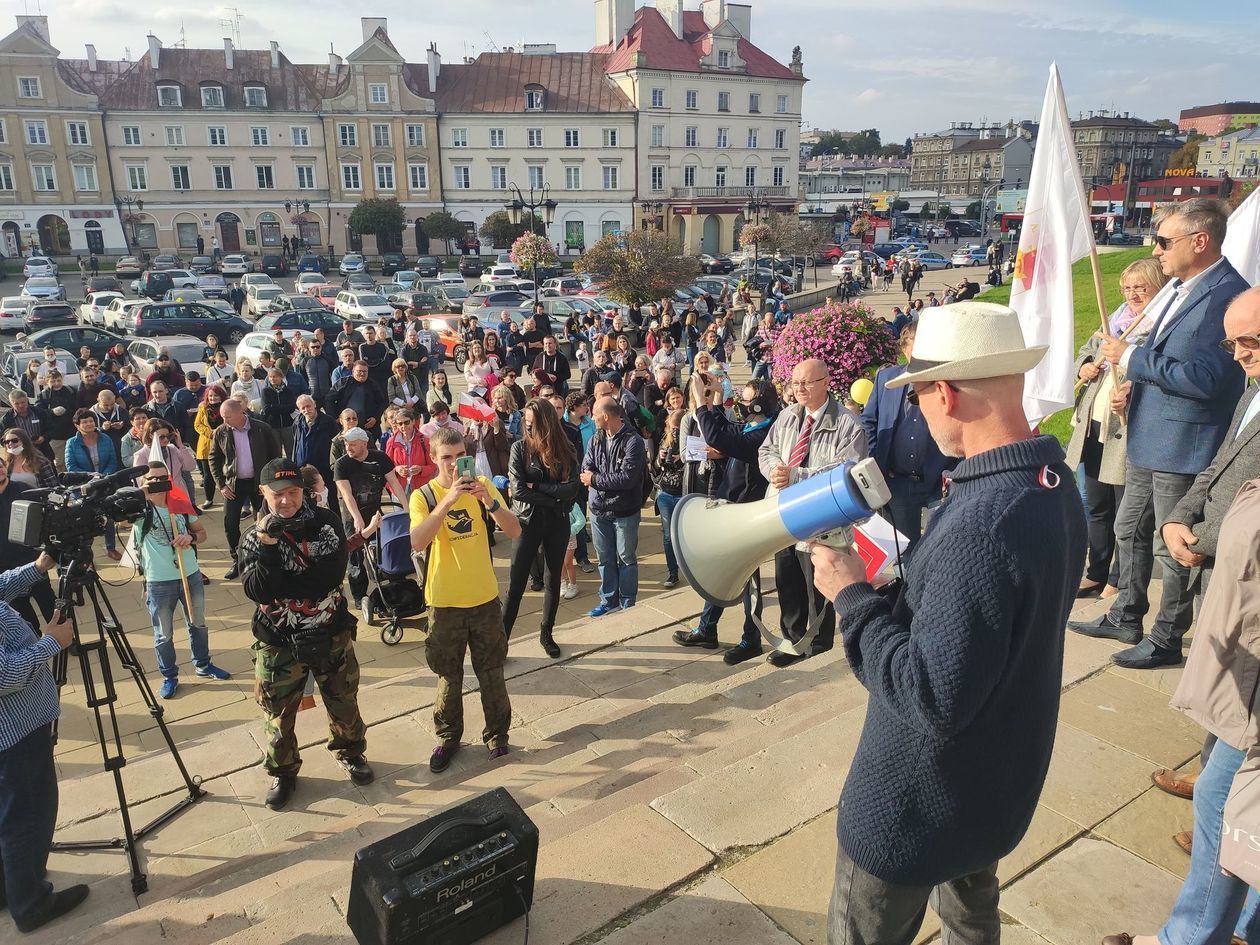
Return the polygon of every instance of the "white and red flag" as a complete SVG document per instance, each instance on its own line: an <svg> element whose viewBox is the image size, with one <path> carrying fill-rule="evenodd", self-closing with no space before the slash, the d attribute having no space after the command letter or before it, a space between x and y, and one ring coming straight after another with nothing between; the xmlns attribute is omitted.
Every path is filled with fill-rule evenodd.
<svg viewBox="0 0 1260 945"><path fill-rule="evenodd" d="M462 419L466 419L478 421L493 421L497 413L483 400L464 394L460 394L457 403L457 416Z"/></svg>

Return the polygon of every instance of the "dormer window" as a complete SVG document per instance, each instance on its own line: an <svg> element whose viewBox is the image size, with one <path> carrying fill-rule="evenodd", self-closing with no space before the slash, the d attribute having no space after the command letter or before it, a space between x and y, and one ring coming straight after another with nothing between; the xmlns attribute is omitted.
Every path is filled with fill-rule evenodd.
<svg viewBox="0 0 1260 945"><path fill-rule="evenodd" d="M202 108L224 108L224 96L222 86L213 85L211 86L202 86L201 91Z"/></svg>
<svg viewBox="0 0 1260 945"><path fill-rule="evenodd" d="M267 107L267 95L266 88L262 86L246 86L244 89L244 98L246 107L257 108L263 108Z"/></svg>
<svg viewBox="0 0 1260 945"><path fill-rule="evenodd" d="M160 107L182 107L182 90L178 85L157 85L158 103Z"/></svg>
<svg viewBox="0 0 1260 945"><path fill-rule="evenodd" d="M525 90L525 105L527 111L541 111L544 107L544 90L536 88Z"/></svg>
<svg viewBox="0 0 1260 945"><path fill-rule="evenodd" d="M727 50L719 50L717 54L717 63L719 68L729 68L731 64L731 53Z"/></svg>

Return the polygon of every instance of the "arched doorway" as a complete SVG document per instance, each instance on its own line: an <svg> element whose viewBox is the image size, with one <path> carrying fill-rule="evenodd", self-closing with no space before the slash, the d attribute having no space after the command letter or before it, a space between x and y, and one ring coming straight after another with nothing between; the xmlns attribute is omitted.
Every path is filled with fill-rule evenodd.
<svg viewBox="0 0 1260 945"><path fill-rule="evenodd" d="M3 239L0 248L6 256L20 256L22 246L21 231L19 225L12 221L5 221L0 229Z"/></svg>
<svg viewBox="0 0 1260 945"><path fill-rule="evenodd" d="M100 222L93 220L87 220L84 225L87 247L89 254L102 255L104 252L104 244L103 233Z"/></svg>
<svg viewBox="0 0 1260 945"><path fill-rule="evenodd" d="M41 249L47 255L68 255L71 251L70 237L68 227L64 219L54 214L48 214L38 219L37 230Z"/></svg>
<svg viewBox="0 0 1260 945"><path fill-rule="evenodd" d="M216 223L219 229L221 249L222 253L238 253L241 247L240 238L240 219L236 214L226 210L216 217Z"/></svg>
<svg viewBox="0 0 1260 945"><path fill-rule="evenodd" d="M711 214L706 216L703 224L701 250L705 254L715 255L719 252L721 228L720 219L715 215Z"/></svg>
<svg viewBox="0 0 1260 945"><path fill-rule="evenodd" d="M416 250L419 255L425 255L429 254L430 246L430 238L425 229L423 218L417 217L414 223Z"/></svg>
<svg viewBox="0 0 1260 945"><path fill-rule="evenodd" d="M679 214L674 216L673 226L671 227L673 239L677 240L681 246L684 253L686 252L686 219L684 215Z"/></svg>

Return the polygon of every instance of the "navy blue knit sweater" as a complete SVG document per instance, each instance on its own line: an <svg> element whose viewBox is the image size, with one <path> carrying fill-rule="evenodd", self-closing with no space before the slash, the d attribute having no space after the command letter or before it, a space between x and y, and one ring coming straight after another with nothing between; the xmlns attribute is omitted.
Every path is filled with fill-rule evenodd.
<svg viewBox="0 0 1260 945"><path fill-rule="evenodd" d="M1064 629L1082 571L1086 545L1085 520L1080 495L1058 442L1045 435L996 448L962 461L954 470L948 497L932 518L909 563L904 590L894 606L864 583L845 588L835 602L846 653L856 676L870 693L861 741L842 793L838 830L843 849L860 868L888 882L905 885L933 885L989 866L1014 849L1028 828L1049 765L1059 707ZM1049 489L1038 478L1043 466L1059 481Z"/></svg>

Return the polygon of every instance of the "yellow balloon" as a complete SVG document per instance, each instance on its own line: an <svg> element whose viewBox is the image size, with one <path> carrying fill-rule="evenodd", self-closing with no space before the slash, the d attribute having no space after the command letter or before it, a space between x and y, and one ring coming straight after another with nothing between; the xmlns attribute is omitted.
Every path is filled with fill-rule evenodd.
<svg viewBox="0 0 1260 945"><path fill-rule="evenodd" d="M853 382L850 388L850 399L859 404L865 406L873 391L874 387L873 383L870 379L864 378L860 378Z"/></svg>

